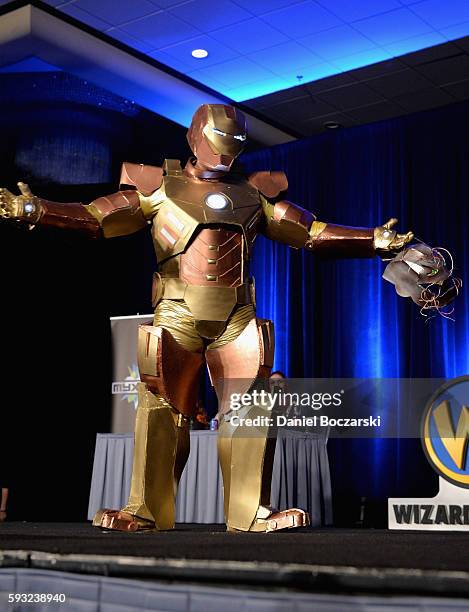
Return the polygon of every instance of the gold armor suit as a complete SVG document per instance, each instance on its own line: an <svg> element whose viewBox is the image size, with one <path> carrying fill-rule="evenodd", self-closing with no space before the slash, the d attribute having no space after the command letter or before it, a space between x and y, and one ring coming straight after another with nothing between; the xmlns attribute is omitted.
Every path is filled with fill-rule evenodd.
<svg viewBox="0 0 469 612"><path fill-rule="evenodd" d="M139 327L138 360L141 379L135 431L135 448L130 498L123 511L100 511L93 524L127 531L146 528L169 529L174 526L176 489L189 453L189 420L196 410L198 381L202 365L206 364L220 404L219 453L223 476L226 520L229 530L269 531L308 524L308 514L298 509L279 512L269 507L273 441L268 436L268 427L259 428L256 436L246 436L223 416L228 410L229 393L246 393L256 379L269 377L273 363L274 339L272 322L256 318L254 283L248 272L254 241L259 233L295 248L342 253L346 256L373 256L377 251L398 249L411 239L411 234L401 235L390 229L395 220L377 228L349 228L320 222L309 212L284 199L288 179L283 172L258 172L246 177L228 172L246 137L245 119L239 111L223 105L204 105L195 113L188 138L195 155L183 169L178 160L166 160L162 167L125 163L122 168L121 191L86 205L52 203L34 197L26 186L20 183L21 197L3 191L0 200L5 215L34 223L83 229L95 236L113 237L130 234L150 225L158 263L153 284L154 322ZM262 412L262 408L253 406L249 416Z"/></svg>

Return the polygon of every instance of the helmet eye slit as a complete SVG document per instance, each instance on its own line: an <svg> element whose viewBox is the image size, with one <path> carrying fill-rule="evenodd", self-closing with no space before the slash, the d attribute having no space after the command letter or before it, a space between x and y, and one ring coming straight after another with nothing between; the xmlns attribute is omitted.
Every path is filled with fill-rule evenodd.
<svg viewBox="0 0 469 612"><path fill-rule="evenodd" d="M246 139L246 134L234 134L236 135L229 134L223 131L218 128L212 126L211 128L212 132L216 134L224 137L228 136L237 140L244 142Z"/></svg>

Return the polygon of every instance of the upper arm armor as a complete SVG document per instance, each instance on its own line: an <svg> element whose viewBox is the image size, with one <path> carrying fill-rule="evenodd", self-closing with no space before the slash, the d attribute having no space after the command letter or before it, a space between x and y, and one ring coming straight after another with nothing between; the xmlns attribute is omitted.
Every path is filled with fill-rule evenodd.
<svg viewBox="0 0 469 612"><path fill-rule="evenodd" d="M251 174L248 179L249 183L255 187L259 192L265 218L264 234L274 240L285 243L294 248L303 248L309 240L309 231L315 215L286 200L278 200L279 196L288 189L288 181L284 171L262 171Z"/></svg>
<svg viewBox="0 0 469 612"><path fill-rule="evenodd" d="M147 226L147 222L140 208L140 200L138 192L134 190L120 191L111 195L98 198L85 207L92 216L98 221L102 229L104 236L108 238L113 237L127 235L135 232Z"/></svg>
<svg viewBox="0 0 469 612"><path fill-rule="evenodd" d="M276 203L270 203L265 198L261 198L266 220L264 234L270 238L285 243L294 248L304 248L334 257L372 257L375 253L373 238L374 228L365 228L349 227L324 223L316 220L312 213L288 201L280 201Z"/></svg>
<svg viewBox="0 0 469 612"><path fill-rule="evenodd" d="M286 200L283 200L276 203L270 203L265 198L261 198L266 220L266 224L264 234L268 237L274 240L285 243L294 248L303 248L309 244L310 236L310 229L314 220L314 215L310 212Z"/></svg>
<svg viewBox="0 0 469 612"><path fill-rule="evenodd" d="M98 198L88 205L87 209L98 221L105 237L111 237L127 235L143 229L147 224L147 218L152 216L152 205L149 196L161 187L163 180L163 169L159 167L126 162L122 164L120 183L120 188L130 186L135 188L120 191L114 194Z"/></svg>
<svg viewBox="0 0 469 612"><path fill-rule="evenodd" d="M279 200L279 195L288 188L288 181L284 172L270 172L266 171L252 173L248 179L249 183L258 189L264 213L265 220L264 233L268 238L285 243L294 248L304 248L336 256L352 257L357 256L372 257L375 253L373 237L375 230L368 228L359 228L328 224L318 221L312 213L286 200Z"/></svg>

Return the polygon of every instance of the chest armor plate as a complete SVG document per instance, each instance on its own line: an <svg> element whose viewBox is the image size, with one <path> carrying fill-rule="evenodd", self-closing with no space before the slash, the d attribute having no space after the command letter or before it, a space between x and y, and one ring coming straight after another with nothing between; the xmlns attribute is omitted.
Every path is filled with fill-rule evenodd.
<svg viewBox="0 0 469 612"><path fill-rule="evenodd" d="M221 228L203 228L196 236L180 259L180 278L185 281L188 285L237 287L243 283L243 235L238 232Z"/></svg>
<svg viewBox="0 0 469 612"><path fill-rule="evenodd" d="M210 225L227 231L237 225L239 230L231 233L244 238L241 252L244 256L249 257L252 244L255 238L262 211L258 191L245 181L239 183L198 181L184 175L176 176L164 176L164 189L166 197L153 221L152 235L159 264L171 257L184 252L195 231L202 225ZM194 243L197 248L198 255L194 255L195 261L199 261L200 253L205 253L203 242L207 241L207 235L200 232ZM186 258L185 273L189 282L193 272L189 271L191 258ZM223 264L226 273L231 260L229 256ZM212 284L213 280L206 283ZM217 259L211 257L205 259Z"/></svg>

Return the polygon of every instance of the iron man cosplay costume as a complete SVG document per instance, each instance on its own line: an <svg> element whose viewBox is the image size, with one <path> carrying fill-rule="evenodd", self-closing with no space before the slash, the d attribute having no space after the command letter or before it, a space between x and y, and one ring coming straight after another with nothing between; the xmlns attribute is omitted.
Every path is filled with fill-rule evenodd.
<svg viewBox="0 0 469 612"><path fill-rule="evenodd" d="M308 514L297 508L279 512L269 506L274 439L268 437L268 426L258 428L255 436L246 436L227 419L229 393L235 388L227 382L236 380L236 393L248 392L254 380L270 376L274 351L273 322L256 318L254 285L248 271L254 240L259 233L297 249L305 248L314 252L338 252L343 256L374 256L377 251L398 251L413 238L412 233L398 234L392 229L395 219L377 228L350 228L317 221L312 213L283 198L288 185L284 172L257 172L245 177L230 172L231 166L244 147L247 135L245 118L239 110L226 105L203 105L195 112L187 137L194 155L183 168L178 160L165 160L163 167L123 163L120 192L99 198L88 205L55 203L34 196L26 185L19 182L21 196L0 190L0 215L33 224L82 230L96 238L129 235L150 225L158 262L153 285L154 321L139 328L138 349L140 377L131 494L124 510L100 510L92 523L97 526L126 531L173 528L175 519L175 491L189 453L189 421L196 408L198 380L202 366L206 364L220 403L219 453L224 485L224 499L227 528L234 531L270 532L309 524ZM263 411L255 405L248 412L251 417Z"/></svg>

